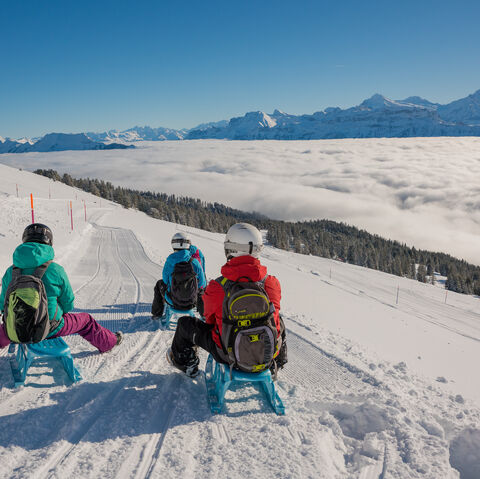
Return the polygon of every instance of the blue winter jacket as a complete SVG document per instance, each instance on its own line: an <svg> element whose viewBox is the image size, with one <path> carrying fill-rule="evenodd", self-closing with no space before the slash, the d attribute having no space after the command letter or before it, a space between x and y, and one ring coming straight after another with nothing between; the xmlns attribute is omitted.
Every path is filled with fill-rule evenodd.
<svg viewBox="0 0 480 479"><path fill-rule="evenodd" d="M61 320L57 327L49 333L49 337L54 335L63 327L64 323L63 314L71 311L74 306L74 295L68 278L62 266L56 263L52 262L46 271L42 279L47 293L49 317L52 320L55 316L55 320ZM28 242L22 244L17 247L13 254L13 264L20 269L23 274L32 274L38 266L46 262L54 259L54 251L51 246L38 243ZM0 311L4 309L5 294L12 278L12 265L6 271L2 279L2 289L0 295Z"/></svg>
<svg viewBox="0 0 480 479"><path fill-rule="evenodd" d="M168 294L171 288L171 278L174 268L177 263L184 262L189 262L190 258L192 257L192 253L188 250L179 250L169 255L165 263L163 270L162 277L163 281L167 284L167 292L165 296L166 301L172 304L172 302ZM198 287L202 289L206 287L206 280L204 272L200 262L195 257L192 262L193 267L198 279Z"/></svg>

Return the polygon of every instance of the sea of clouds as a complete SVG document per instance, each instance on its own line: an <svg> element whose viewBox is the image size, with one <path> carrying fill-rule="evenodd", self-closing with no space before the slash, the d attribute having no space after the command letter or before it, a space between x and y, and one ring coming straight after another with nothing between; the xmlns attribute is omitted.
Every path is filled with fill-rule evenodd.
<svg viewBox="0 0 480 479"><path fill-rule="evenodd" d="M288 220L321 219L326 218L347 223L418 248L446 252L480 265L480 138L409 138L405 139L362 139L287 141L233 141L209 140L136 143L139 148L131 150L81 151L0 155L0 162L24 169L49 168L78 177L94 177L110 181L117 185L143 190L151 190L219 202L244 210L261 212L273 218Z"/></svg>

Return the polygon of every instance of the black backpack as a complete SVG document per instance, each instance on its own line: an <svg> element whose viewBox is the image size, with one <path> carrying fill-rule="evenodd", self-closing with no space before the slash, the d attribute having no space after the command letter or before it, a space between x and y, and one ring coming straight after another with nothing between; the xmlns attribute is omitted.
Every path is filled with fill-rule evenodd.
<svg viewBox="0 0 480 479"><path fill-rule="evenodd" d="M274 317L275 308L269 299L264 287L265 278L259 282L250 281L232 281L221 277L216 280L223 288L225 293L222 312L222 330L221 339L223 351L228 357L229 365L244 372L261 372L269 368L278 354L281 344L281 338L277 338L278 334Z"/></svg>
<svg viewBox="0 0 480 479"><path fill-rule="evenodd" d="M18 343L35 343L44 340L48 335L51 329L51 325L48 312L48 300L42 278L51 261L49 261L36 268L33 274L29 275L22 274L20 269L14 266L12 269L12 278L5 295L4 312L4 318L6 333L11 342ZM57 312L55 312L55 316L52 320L54 323Z"/></svg>
<svg viewBox="0 0 480 479"><path fill-rule="evenodd" d="M193 258L192 258L187 262L180 262L175 265L171 278L171 286L169 294L175 309L184 310L188 310L194 307L197 303L198 289L198 279L192 264Z"/></svg>

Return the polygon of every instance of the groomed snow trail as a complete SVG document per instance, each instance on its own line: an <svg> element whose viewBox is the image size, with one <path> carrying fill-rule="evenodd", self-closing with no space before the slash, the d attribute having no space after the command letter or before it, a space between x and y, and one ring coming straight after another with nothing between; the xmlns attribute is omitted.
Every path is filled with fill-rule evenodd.
<svg viewBox="0 0 480 479"><path fill-rule="evenodd" d="M160 331L149 315L154 283L161 277L162 266L151 261L131 230L96 225L77 265L70 273L78 311L88 311L112 331L122 330L125 335L122 345L102 356L79 337L66 338L85 380L72 386L58 365L39 362L30 371L26 386L18 391L4 387L0 392L0 477L9 478L100 478L252 477L270 475L280 478L418 478L459 477L449 466L446 431L453 428L448 419L452 407L462 411L462 406L409 383L411 391L403 396L405 370L401 365L382 372L389 384L325 350L300 317L286 313L285 318L288 329L289 364L279 375L278 388L287 408L286 417L275 416L255 386L235 388L227 393L224 415L212 416L207 403L203 376L191 380L176 372L165 362L165 352L171 342L173 331ZM11 386L12 382L6 356L0 358L0 382ZM464 434L453 446L458 457L473 435ZM435 407L436 413L416 404L421 395ZM207 355L201 353L202 365Z"/></svg>

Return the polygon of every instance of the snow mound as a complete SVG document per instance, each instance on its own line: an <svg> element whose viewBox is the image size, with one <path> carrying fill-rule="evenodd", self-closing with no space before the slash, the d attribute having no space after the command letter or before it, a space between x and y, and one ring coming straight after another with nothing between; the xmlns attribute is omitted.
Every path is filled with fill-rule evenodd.
<svg viewBox="0 0 480 479"><path fill-rule="evenodd" d="M452 466L460 472L460 479L476 479L480 478L480 429L469 428L461 432L452 442L450 446L450 462Z"/></svg>
<svg viewBox="0 0 480 479"><path fill-rule="evenodd" d="M387 429L389 424L389 419L385 410L369 402L356 406L348 403L338 405L332 409L331 413L337 420L344 434L355 439L363 440L367 434L374 432L381 432Z"/></svg>

